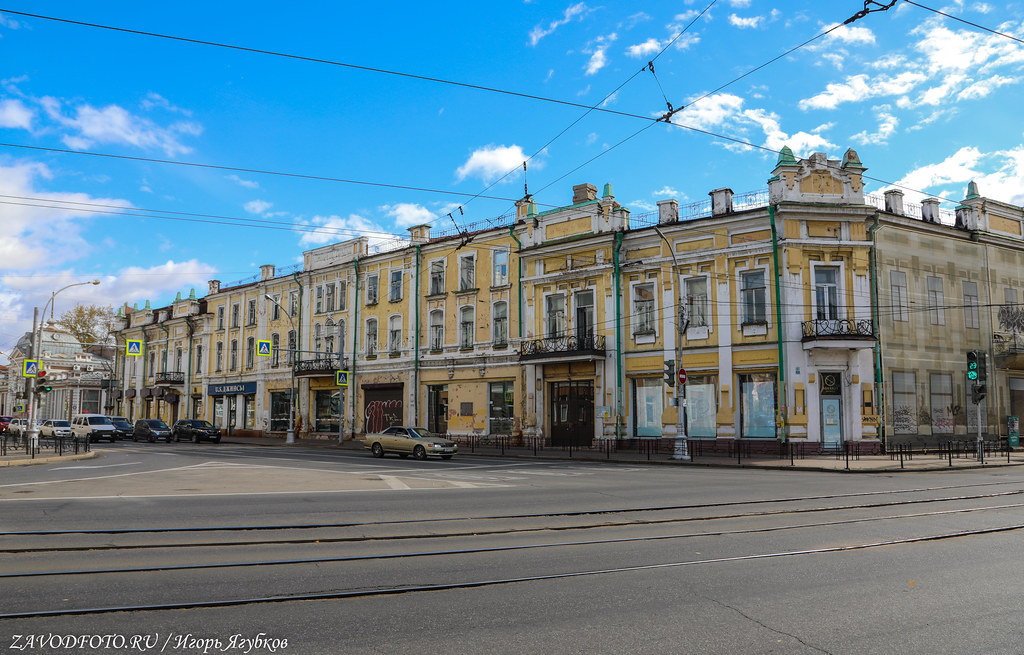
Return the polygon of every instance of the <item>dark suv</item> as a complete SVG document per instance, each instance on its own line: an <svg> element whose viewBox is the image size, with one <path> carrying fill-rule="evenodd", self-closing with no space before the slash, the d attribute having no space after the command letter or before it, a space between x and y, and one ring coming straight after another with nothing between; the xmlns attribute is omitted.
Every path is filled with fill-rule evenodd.
<svg viewBox="0 0 1024 655"><path fill-rule="evenodd" d="M172 433L175 441L187 440L196 443L202 440L206 440L215 443L219 443L221 439L221 431L207 421L203 420L184 419L176 422L172 428Z"/></svg>
<svg viewBox="0 0 1024 655"><path fill-rule="evenodd" d="M135 422L132 437L133 441L147 440L151 442L161 439L169 443L171 440L171 430L164 421L157 419L140 419Z"/></svg>

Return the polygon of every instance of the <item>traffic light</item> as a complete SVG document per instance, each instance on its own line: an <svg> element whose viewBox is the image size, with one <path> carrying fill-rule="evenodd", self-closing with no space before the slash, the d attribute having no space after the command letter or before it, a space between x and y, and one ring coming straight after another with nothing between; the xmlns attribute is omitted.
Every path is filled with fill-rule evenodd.
<svg viewBox="0 0 1024 655"><path fill-rule="evenodd" d="M665 360L665 365L664 376L665 384L671 387L675 387L675 359Z"/></svg>
<svg viewBox="0 0 1024 655"><path fill-rule="evenodd" d="M980 369L979 361L981 353L979 351L971 350L967 352L967 377L972 382L977 382L979 377Z"/></svg>
<svg viewBox="0 0 1024 655"><path fill-rule="evenodd" d="M52 391L52 387L45 383L40 384L42 385L37 386L36 391L38 393L47 393Z"/></svg>
<svg viewBox="0 0 1024 655"><path fill-rule="evenodd" d="M967 376L972 384L972 403L978 404L987 396L987 377L986 354L984 351L980 351L973 350L967 352Z"/></svg>

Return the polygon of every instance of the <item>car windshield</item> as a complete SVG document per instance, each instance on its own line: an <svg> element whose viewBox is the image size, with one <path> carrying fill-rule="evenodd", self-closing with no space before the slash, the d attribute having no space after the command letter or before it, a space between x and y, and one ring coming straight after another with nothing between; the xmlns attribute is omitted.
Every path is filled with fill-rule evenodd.
<svg viewBox="0 0 1024 655"><path fill-rule="evenodd" d="M111 425L110 420L105 416L91 416L87 418L90 425Z"/></svg>
<svg viewBox="0 0 1024 655"><path fill-rule="evenodd" d="M65 420L56 420L51 422L53 427L63 427L65 428L70 427L70 422Z"/></svg>
<svg viewBox="0 0 1024 655"><path fill-rule="evenodd" d="M412 427L407 429L411 436L428 439L436 436L428 430L424 428L420 427Z"/></svg>
<svg viewBox="0 0 1024 655"><path fill-rule="evenodd" d="M116 427L121 428L131 428L131 425L125 421L118 420L114 419L116 420L112 420L112 424Z"/></svg>
<svg viewBox="0 0 1024 655"><path fill-rule="evenodd" d="M201 420L195 420L191 422L192 427L208 429L215 427L207 421Z"/></svg>
<svg viewBox="0 0 1024 655"><path fill-rule="evenodd" d="M166 423L161 420L149 420L148 423L152 428L157 429L161 429L165 430L169 429Z"/></svg>

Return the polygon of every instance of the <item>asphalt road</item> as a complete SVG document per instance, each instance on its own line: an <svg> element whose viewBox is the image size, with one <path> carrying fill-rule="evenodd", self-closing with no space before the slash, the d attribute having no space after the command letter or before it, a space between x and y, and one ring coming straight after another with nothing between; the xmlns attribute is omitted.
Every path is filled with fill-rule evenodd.
<svg viewBox="0 0 1024 655"><path fill-rule="evenodd" d="M1022 653L1021 590L1024 586L1019 543L1024 533L1024 473L1014 469L857 476L801 471L766 471L459 457L450 461L376 460L363 452L217 445L120 443L102 447L94 460L7 469L0 481L0 650L34 653L215 653Z"/></svg>

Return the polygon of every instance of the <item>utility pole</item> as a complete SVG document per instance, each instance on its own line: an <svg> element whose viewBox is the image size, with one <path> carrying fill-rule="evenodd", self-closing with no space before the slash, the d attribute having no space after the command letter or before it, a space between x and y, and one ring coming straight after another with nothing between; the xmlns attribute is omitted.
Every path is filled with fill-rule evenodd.
<svg viewBox="0 0 1024 655"><path fill-rule="evenodd" d="M688 325L688 320L684 321L684 307L682 303L682 282L677 259L671 243L659 228L655 227L656 232L668 246L673 263L673 283L676 291L675 316L676 333L675 338L675 363L680 376L676 383L676 391L675 396L677 407L677 417L675 449L672 459L687 461L691 459L688 450L686 427L686 416L685 370L682 357L683 353L682 341Z"/></svg>

